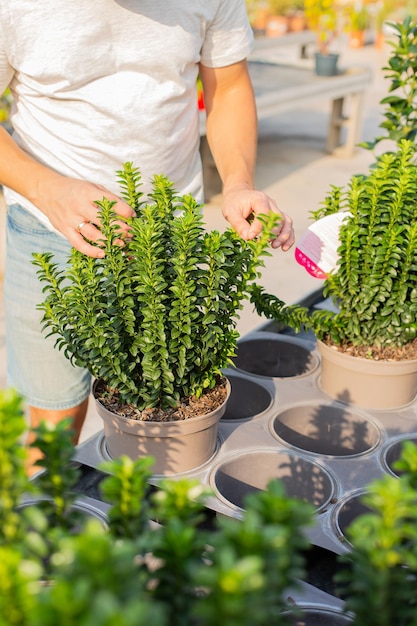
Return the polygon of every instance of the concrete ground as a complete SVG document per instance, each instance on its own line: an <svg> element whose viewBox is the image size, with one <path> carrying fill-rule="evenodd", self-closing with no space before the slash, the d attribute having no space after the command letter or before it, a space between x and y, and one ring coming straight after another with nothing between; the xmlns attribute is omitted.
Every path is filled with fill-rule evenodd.
<svg viewBox="0 0 417 626"><path fill-rule="evenodd" d="M258 155L256 173L256 186L266 192L277 201L279 207L293 218L296 236L300 236L309 224L309 212L317 208L324 198L331 185L345 185L352 174L366 172L368 165L373 162L373 155L360 147L352 158L341 158L325 153L325 142L330 109L328 100L312 104L305 102L291 112L262 120L260 124ZM372 68L374 76L365 97L362 140L370 140L379 134L382 109L379 102L387 93L389 82L385 79L382 69L386 63L390 49L387 44L380 50L369 44L360 49L350 49L340 42L341 66L366 65ZM306 271L296 263L293 252L273 251L272 256L267 259L261 282L269 292L273 293L289 303L295 302L320 286L320 281L308 275ZM0 194L0 389L6 386L5 328L2 293L2 278L4 267L4 231L5 207ZM221 229L226 226L220 210L220 197L216 178L210 171L207 180L208 200L204 209L205 221L209 229ZM248 303L243 310L237 327L241 336L262 324L262 320L254 313ZM91 401L88 416L82 435L83 441L101 429L101 423Z"/></svg>

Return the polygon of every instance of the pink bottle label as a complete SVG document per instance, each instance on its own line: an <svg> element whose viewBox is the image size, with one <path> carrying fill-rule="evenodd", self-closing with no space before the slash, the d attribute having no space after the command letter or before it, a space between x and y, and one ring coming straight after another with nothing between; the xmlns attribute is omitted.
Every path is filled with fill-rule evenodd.
<svg viewBox="0 0 417 626"><path fill-rule="evenodd" d="M305 268L308 273L316 278L324 280L330 272L336 268L338 259L337 250L339 246L339 230L342 223L350 214L347 212L338 212L324 217L312 224L302 235L295 249L295 258L298 263Z"/></svg>

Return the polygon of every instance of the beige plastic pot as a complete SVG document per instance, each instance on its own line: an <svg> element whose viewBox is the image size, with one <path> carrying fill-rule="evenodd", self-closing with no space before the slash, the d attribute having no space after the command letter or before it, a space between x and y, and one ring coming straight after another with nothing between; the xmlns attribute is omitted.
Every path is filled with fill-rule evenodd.
<svg viewBox="0 0 417 626"><path fill-rule="evenodd" d="M417 360L389 361L376 361L369 359L352 356L342 353L318 340L317 346L321 357L321 374L320 383L323 390L331 397L350 404L372 409L397 409L407 405L415 399L417 394Z"/></svg>
<svg viewBox="0 0 417 626"><path fill-rule="evenodd" d="M217 441L218 424L225 411L227 402L230 396L231 388L230 382L227 380L227 392L225 401L215 410L207 414L193 417L189 419L167 422L157 422L136 420L123 417L108 410L96 398L96 406L98 414L102 418L107 452L111 458L116 458L122 455L126 455L133 459L151 455L155 460L152 470L155 475L170 475L190 471L209 461L216 451Z"/></svg>

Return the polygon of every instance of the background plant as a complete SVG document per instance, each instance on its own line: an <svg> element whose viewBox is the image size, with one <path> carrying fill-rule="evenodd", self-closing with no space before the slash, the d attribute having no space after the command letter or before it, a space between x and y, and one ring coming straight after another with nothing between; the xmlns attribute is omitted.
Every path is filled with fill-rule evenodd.
<svg viewBox="0 0 417 626"><path fill-rule="evenodd" d="M26 428L22 399L13 389L0 390L0 546L14 543L20 539L19 534L20 527L19 520L19 515L16 508L25 492L29 491L29 483L25 470L25 463L26 455L23 447L19 445L19 441L23 438Z"/></svg>
<svg viewBox="0 0 417 626"><path fill-rule="evenodd" d="M354 2L356 3L349 4L345 6L345 12L344 16L345 24L345 28L348 32L353 31L363 31L369 28L371 22L370 17L368 6L364 3L358 2Z"/></svg>
<svg viewBox="0 0 417 626"><path fill-rule="evenodd" d="M204 505L208 492L197 480L182 479L178 481L164 480L158 486L158 490L151 495L151 502L153 506L153 517L160 525L148 537L146 549L151 553L154 560L150 562L148 568L150 596L152 600L162 604L166 608L169 624L173 626L190 626L195 623L194 614L202 595L210 590L202 592L197 576L198 567L208 568L208 545L211 540L210 533L199 526L204 520Z"/></svg>
<svg viewBox="0 0 417 626"><path fill-rule="evenodd" d="M378 136L372 141L360 144L369 149L373 149L382 141L388 139L397 143L402 139L408 139L415 142L417 132L417 23L409 16L402 22L393 22L389 24L395 34L395 40L386 42L393 48L388 61L388 65L382 68L385 72L386 79L391 81L388 90L389 94L380 101L380 105L386 105L383 112L384 118L379 127L384 128L387 134Z"/></svg>
<svg viewBox="0 0 417 626"><path fill-rule="evenodd" d="M135 543L128 539L124 541L116 541L112 535L104 532L97 520L91 520L79 535L62 537L58 550L53 560L53 585L40 588L36 595L36 602L32 613L24 626L55 626L60 623L69 626L109 626L113 624L120 626L169 626L164 614L164 607L150 601L145 589L141 583Z"/></svg>
<svg viewBox="0 0 417 626"><path fill-rule="evenodd" d="M132 237L122 247L116 244L120 234L113 209L114 203L106 199L98 202L103 239L100 244L106 252L104 259L92 259L73 249L68 267L64 270L57 267L50 253L34 255L40 279L45 285L46 300L39 306L44 313L43 321L50 334L58 335L56 344L74 364L88 368L95 378L103 379L112 390L117 390L122 401L132 403L140 409L157 406L176 406L182 397L193 395L200 396L206 388L213 388L217 383L222 369L230 364L235 352L237 339L236 323L250 284L263 264L261 256L266 254L271 230L278 217L270 213L260 238L245 243L231 228L221 234L217 231L205 232L200 207L191 196L178 197L173 189L172 183L163 176L155 176L149 205L141 201L139 172L128 163L119 174L124 198L138 212L138 217L130 221Z"/></svg>
<svg viewBox="0 0 417 626"><path fill-rule="evenodd" d="M51 425L44 421L34 430L36 446L42 453L42 457L35 464L44 471L39 472L36 482L36 490L47 498L38 504L49 517L52 526L71 529L76 526L79 521L79 513L72 508L76 495L72 490L77 483L80 476L80 469L71 462L74 451L73 438L74 434L71 428L72 420L68 418L63 420L56 425Z"/></svg>
<svg viewBox="0 0 417 626"><path fill-rule="evenodd" d="M10 91L10 89L6 89L4 93L0 97L0 124L4 124L8 122L11 108L12 104L12 97Z"/></svg>
<svg viewBox="0 0 417 626"><path fill-rule="evenodd" d="M71 626L142 626L149 624L156 626L209 626L220 623L259 626L270 625L272 615L277 626L289 623L280 611L287 608L283 592L297 585L304 566L303 550L307 544L303 529L313 520L313 505L287 497L280 483L273 481L266 490L253 493L248 499L242 519L215 520L212 525L204 524L206 499L210 492L195 480L163 480L150 490L148 482L152 460L121 458L105 463L101 469L110 472L101 482L102 494L111 506L108 531L96 520L90 518L76 529L64 524L58 533L54 519L42 515L46 525L27 525L25 516L14 516L10 508L3 512L2 520L7 528L11 519L20 527L14 540L0 546L0 626L50 626L60 624ZM17 396L12 395L7 418L16 424L9 439L9 457L22 449L19 426L21 415ZM39 536L37 541L53 545L47 569L33 550L27 550L27 533ZM48 453L62 459L62 430L49 427L48 432ZM64 479L69 492L64 498L72 502L74 488ZM219 622L219 615L227 617L228 621Z"/></svg>
<svg viewBox="0 0 417 626"><path fill-rule="evenodd" d="M285 592L305 576L304 550L309 546L304 532L313 519L313 506L299 500L288 498L282 483L278 481L271 481L265 491L254 492L246 496L244 506L245 510L244 519L218 518L219 530L211 540L213 551L209 553L211 567L200 567L196 578L203 587L207 586L211 591L203 597L196 607L198 615L207 626L226 624L230 626L254 626L266 624L289 624L288 618L282 614L288 607Z"/></svg>
<svg viewBox="0 0 417 626"><path fill-rule="evenodd" d="M400 458L393 464L393 468L397 473L401 474L405 473L408 482L412 488L417 489L417 454L416 445L414 442L406 440L403 444L402 452Z"/></svg>
<svg viewBox="0 0 417 626"><path fill-rule="evenodd" d="M101 484L101 491L104 499L113 505L108 514L109 526L113 536L133 539L142 535L149 522L150 514L148 498L149 486L149 480L152 474L151 469L154 460L150 457L146 457L134 460L126 456L121 457L101 464L100 469L109 475Z"/></svg>
<svg viewBox="0 0 417 626"><path fill-rule="evenodd" d="M354 613L355 617L354 622L355 626L368 626L371 618L373 626L415 626L417 622L417 601L415 592L417 581L417 498L416 487L417 447L409 441L405 447L399 465L403 472L399 478L388 476L372 482L363 500L370 512L362 515L355 520L348 529L347 535L353 546L352 552L340 559L349 565L339 577L339 582L343 584L343 593L347 595L346 610Z"/></svg>
<svg viewBox="0 0 417 626"><path fill-rule="evenodd" d="M336 39L339 29L339 13L336 0L305 0L304 5L305 15L308 27L317 34L317 43L319 50L322 54L328 54L330 44Z"/></svg>
<svg viewBox="0 0 417 626"><path fill-rule="evenodd" d="M297 305L287 306L279 298L265 293L261 287L255 286L252 291L252 300L258 312L271 319L276 319L298 331L303 327L312 328L319 340L329 336L333 343L372 346L401 346L413 340L417 335L417 167L415 160L416 145L409 141L402 140L396 152L383 154L368 175L354 175L346 188L332 187L321 208L313 214L316 219L338 211L347 211L347 217L340 229L337 267L325 280L323 290L325 295L333 299L337 306L338 313L318 310L311 312L308 308Z"/></svg>
<svg viewBox="0 0 417 626"><path fill-rule="evenodd" d="M21 442L26 429L26 425L23 410L23 399L13 390L0 390L0 626L13 626L27 623L35 603L28 586L41 577L42 568L34 559L26 560L23 545L26 534L26 517L17 510L23 496L29 489L29 481L25 472L25 464L26 454Z"/></svg>
<svg viewBox="0 0 417 626"><path fill-rule="evenodd" d="M267 0L267 4L270 14L275 15L288 15L294 11L294 4L292 0Z"/></svg>
<svg viewBox="0 0 417 626"><path fill-rule="evenodd" d="M58 535L48 519L45 528L28 527L25 516L14 517L12 509L2 509L3 527L10 527L10 519L16 520L19 528L9 542L0 542L0 626L92 626L146 626L216 626L221 623L231 626L285 626L298 620L296 607L287 607L286 597L304 576L304 555L308 542L304 530L313 520L314 510L312 505L287 496L281 482L273 480L265 488L246 496L241 519L216 517L210 525L204 524L204 511L209 491L195 480L164 480L150 489L148 483L152 459L131 461L127 456L104 463L102 469L111 472L101 483L102 491L115 513L110 519L107 532L97 520L91 519L76 529L63 528ZM400 459L393 465L400 477L388 476L370 483L364 502L370 512L357 518L347 531L352 550L339 557L342 570L338 577L341 592L346 599L346 610L357 626L390 626L415 626L417 613L415 590L417 574L417 445L406 441ZM25 454L21 439L21 400L13 391L0 395L10 426L8 441L8 462L20 467ZM50 556L50 585L36 553L26 551L27 532L40 535L40 542L53 534L55 550ZM51 427L51 453L57 454L62 432ZM17 487L10 482L2 492L2 498ZM141 520L133 527L135 514Z"/></svg>

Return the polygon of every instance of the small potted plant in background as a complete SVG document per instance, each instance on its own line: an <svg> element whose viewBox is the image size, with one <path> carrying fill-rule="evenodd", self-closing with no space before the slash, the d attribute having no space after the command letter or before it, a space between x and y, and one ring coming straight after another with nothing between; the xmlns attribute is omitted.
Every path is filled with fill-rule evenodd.
<svg viewBox="0 0 417 626"><path fill-rule="evenodd" d="M104 199L98 202L103 239L99 244L106 250L104 259L93 259L73 249L67 268L59 269L49 253L35 255L39 278L45 285L46 300L40 305L45 328L57 338L56 344L73 363L88 369L95 379L94 390L98 410L103 420L107 448L113 458L125 453L133 457L150 455L155 457L155 472L159 474L184 472L204 463L216 452L218 422L224 412L230 386L221 371L230 364L235 352L238 335L235 327L244 299L249 297L249 287L263 263L261 257L268 254L268 239L278 216L270 213L260 237L246 243L230 228L223 233L205 231L200 207L191 196L178 197L172 183L163 176L155 176L149 204L141 202L140 173L128 162L118 174L125 199L135 210L138 217L131 221L132 236L123 247L117 244L119 232L112 202Z"/></svg>
<svg viewBox="0 0 417 626"><path fill-rule="evenodd" d="M370 25L370 17L369 10L366 4L359 2L352 5L346 5L345 20L345 28L348 33L349 39L349 46L352 48L358 48L363 47L365 40L365 33Z"/></svg>
<svg viewBox="0 0 417 626"><path fill-rule="evenodd" d="M304 11L304 0L247 0L246 5L250 21L255 31L271 37L284 35L288 32L299 31L306 29L306 23Z"/></svg>
<svg viewBox="0 0 417 626"><path fill-rule="evenodd" d="M290 29L290 16L293 6L292 0L268 0L268 8L269 12L266 24L266 35L272 37L285 35Z"/></svg>
<svg viewBox="0 0 417 626"><path fill-rule="evenodd" d="M304 0L294 0L292 4L290 15L290 31L293 32L303 31L307 28L307 24L305 15L304 4Z"/></svg>
<svg viewBox="0 0 417 626"><path fill-rule="evenodd" d="M246 0L246 6L249 19L251 25L253 29L255 34L265 35L268 18L270 13L268 5L268 0Z"/></svg>
<svg viewBox="0 0 417 626"><path fill-rule="evenodd" d="M375 44L377 48L381 48L384 46L387 35L386 30L387 26L387 22L392 20L392 17L395 13L395 11L398 6L397 0L382 0L378 3L376 5L377 8L375 16L375 27L376 31L375 36Z"/></svg>
<svg viewBox="0 0 417 626"><path fill-rule="evenodd" d="M336 39L339 33L339 17L337 4L335 0L305 0L304 4L305 8L305 16L308 28L316 33L317 41L317 51L315 54L315 70L318 75L333 75L337 73L337 69L339 54L330 50L331 45Z"/></svg>

